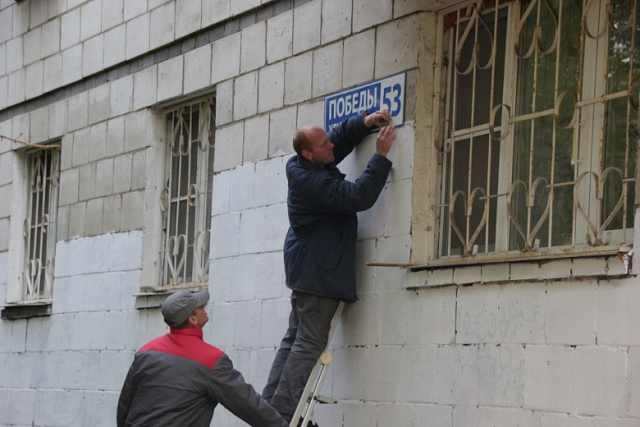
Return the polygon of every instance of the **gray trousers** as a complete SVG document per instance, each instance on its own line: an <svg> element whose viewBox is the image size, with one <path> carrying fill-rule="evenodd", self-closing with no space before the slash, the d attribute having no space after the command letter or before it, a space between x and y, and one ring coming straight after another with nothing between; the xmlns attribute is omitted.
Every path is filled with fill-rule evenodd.
<svg viewBox="0 0 640 427"><path fill-rule="evenodd" d="M289 326L274 360L267 383L261 396L274 407L287 421L291 420L310 375L319 357L326 348L332 319L339 303L339 299L318 296L294 291L291 297L291 311L289 319Z"/></svg>

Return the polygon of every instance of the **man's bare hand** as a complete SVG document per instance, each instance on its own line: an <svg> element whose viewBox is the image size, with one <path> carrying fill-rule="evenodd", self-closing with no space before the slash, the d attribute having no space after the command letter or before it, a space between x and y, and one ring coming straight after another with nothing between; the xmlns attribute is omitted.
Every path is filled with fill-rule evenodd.
<svg viewBox="0 0 640 427"><path fill-rule="evenodd" d="M365 115L364 121L365 127L369 128L375 125L379 127L388 126L391 120L392 116L388 110L380 110L366 116Z"/></svg>
<svg viewBox="0 0 640 427"><path fill-rule="evenodd" d="M395 139L395 127L391 126L387 126L380 129L377 139L376 145L376 149L377 153L382 155L386 157L390 150Z"/></svg>

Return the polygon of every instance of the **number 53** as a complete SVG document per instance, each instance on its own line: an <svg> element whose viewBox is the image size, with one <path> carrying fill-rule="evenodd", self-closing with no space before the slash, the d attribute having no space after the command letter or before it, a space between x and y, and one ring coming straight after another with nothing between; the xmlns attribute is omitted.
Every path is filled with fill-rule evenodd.
<svg viewBox="0 0 640 427"><path fill-rule="evenodd" d="M390 112L392 116L397 116L400 111L402 105L401 100L402 89L401 85L396 83L392 86L385 87L383 91L383 102L382 109L387 108Z"/></svg>

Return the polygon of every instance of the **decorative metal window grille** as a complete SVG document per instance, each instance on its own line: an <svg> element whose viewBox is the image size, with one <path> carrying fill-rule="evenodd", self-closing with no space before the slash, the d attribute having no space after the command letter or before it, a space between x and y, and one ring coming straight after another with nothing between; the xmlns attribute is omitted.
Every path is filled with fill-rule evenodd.
<svg viewBox="0 0 640 427"><path fill-rule="evenodd" d="M25 241L25 255L24 260L22 301L27 302L37 302L51 300L52 296L56 240L60 149L38 149L27 154L28 190L27 215L23 223L23 233Z"/></svg>
<svg viewBox="0 0 640 427"><path fill-rule="evenodd" d="M177 108L167 113L167 131L168 149L165 173L165 185L160 194L163 219L161 258L161 287L182 287L203 286L208 284L208 269L213 171L214 149L214 97L206 100Z"/></svg>
<svg viewBox="0 0 640 427"><path fill-rule="evenodd" d="M443 12L439 20L438 60L443 66L436 70L438 109L434 142L441 155L441 201L433 206L439 226L438 255L442 260L515 258L615 251L632 242L637 140L637 90L633 90L640 76L640 21L638 17L637 0L614 2L610 0L559 0L491 1L466 4Z"/></svg>

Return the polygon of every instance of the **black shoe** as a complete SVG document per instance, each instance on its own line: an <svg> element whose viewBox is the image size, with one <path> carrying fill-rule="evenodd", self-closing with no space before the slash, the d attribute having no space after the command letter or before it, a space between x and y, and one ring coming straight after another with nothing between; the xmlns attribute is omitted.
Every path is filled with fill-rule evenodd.
<svg viewBox="0 0 640 427"><path fill-rule="evenodd" d="M306 426L307 427L319 427L318 424L310 420L309 420ZM298 427L303 427L302 424L303 420L301 419L298 424Z"/></svg>

